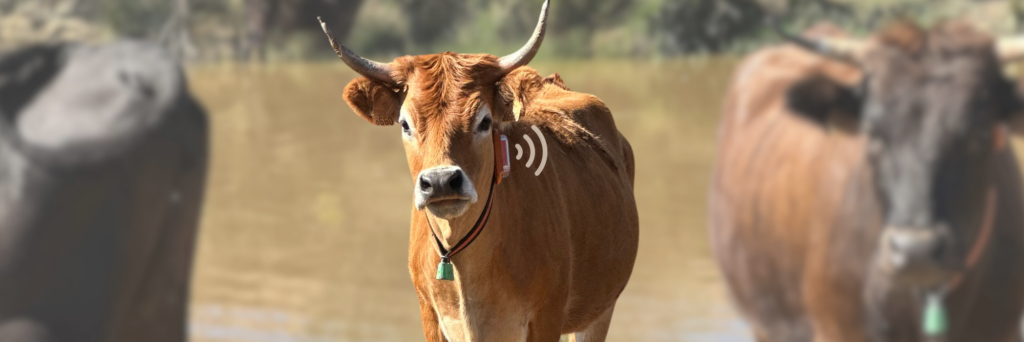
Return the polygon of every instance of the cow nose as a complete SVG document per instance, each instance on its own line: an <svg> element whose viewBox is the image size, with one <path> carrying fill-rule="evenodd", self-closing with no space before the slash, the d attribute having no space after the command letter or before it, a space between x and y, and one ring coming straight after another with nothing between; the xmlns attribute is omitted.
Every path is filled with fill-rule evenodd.
<svg viewBox="0 0 1024 342"><path fill-rule="evenodd" d="M455 195L459 194L464 182L464 175L460 168L443 168L423 172L420 176L418 182L420 191L429 198L432 197Z"/></svg>
<svg viewBox="0 0 1024 342"><path fill-rule="evenodd" d="M949 251L951 242L944 230L936 228L902 227L890 227L885 229L884 239L887 261L891 269L900 273L921 275L927 273L934 275L945 271L943 265Z"/></svg>

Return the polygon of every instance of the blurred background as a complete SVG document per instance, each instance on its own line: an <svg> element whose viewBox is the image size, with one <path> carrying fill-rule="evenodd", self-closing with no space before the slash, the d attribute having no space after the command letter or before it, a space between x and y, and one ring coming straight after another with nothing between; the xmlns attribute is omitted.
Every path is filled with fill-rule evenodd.
<svg viewBox="0 0 1024 342"><path fill-rule="evenodd" d="M124 37L158 41L187 64L192 92L206 105L212 120L212 156L193 284L190 334L193 341L422 341L418 307L406 264L412 186L397 127L374 127L353 114L340 97L344 85L357 76L336 59L314 17L323 16L338 37L358 54L386 61L401 55L450 51L504 55L522 46L535 24L542 0L0 0L0 51L39 42L61 40L100 42ZM1016 33L1023 11L1011 1L925 0L554 0L547 39L532 66L544 74L559 73L571 89L600 96L613 111L620 129L633 145L637 164L636 196L641 218L640 251L632 279L617 307L609 341L750 341L747 330L731 308L709 251L705 223L705 193L714 151L715 124L729 75L743 53L778 40L761 22L773 14L795 30L826 19L854 33L864 33L895 16L907 16L926 22L948 17L963 17L996 34Z"/></svg>
<svg viewBox="0 0 1024 342"><path fill-rule="evenodd" d="M527 0L0 0L0 48L5 49L43 40L105 41L119 36L159 41L188 61L215 62L244 60L295 61L333 58L333 54L314 18L322 15L342 42L362 55L390 59L397 55L432 53L444 51L498 53L519 47L534 27L541 1ZM953 16L967 17L993 32L1009 33L1017 27L1015 19L1024 14L1011 0L561 0L553 3L551 27L540 59L621 58L671 58L679 56L745 52L775 37L761 25L765 16L778 15L785 24L796 27L827 19L855 33L870 30L889 17L904 15L926 21Z"/></svg>

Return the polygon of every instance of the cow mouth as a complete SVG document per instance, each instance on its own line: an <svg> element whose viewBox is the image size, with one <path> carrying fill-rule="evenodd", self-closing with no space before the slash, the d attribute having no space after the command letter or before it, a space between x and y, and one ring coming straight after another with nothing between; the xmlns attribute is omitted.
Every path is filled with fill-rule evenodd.
<svg viewBox="0 0 1024 342"><path fill-rule="evenodd" d="M881 274L891 278L898 285L904 285L912 287L925 288L939 286L948 281L960 269L963 256L956 252L955 244L948 229L936 227L926 228L912 228L896 226L890 226L885 228L879 242L880 246L876 256L876 267Z"/></svg>
<svg viewBox="0 0 1024 342"><path fill-rule="evenodd" d="M460 216L468 209L470 202L470 198L449 197L451 198L445 198L433 199L427 202L426 207L434 216L441 218L448 219Z"/></svg>
<svg viewBox="0 0 1024 342"><path fill-rule="evenodd" d="M913 261L899 260L903 257L889 257L892 259L879 262L876 267L880 274L891 279L894 285L902 287L924 289L939 287L949 282L951 278L960 271L960 268L949 265L945 263L932 261Z"/></svg>

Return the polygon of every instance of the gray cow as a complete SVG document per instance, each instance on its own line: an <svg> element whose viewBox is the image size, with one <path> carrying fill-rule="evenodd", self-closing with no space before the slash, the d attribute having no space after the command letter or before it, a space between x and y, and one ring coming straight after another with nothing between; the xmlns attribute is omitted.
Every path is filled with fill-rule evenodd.
<svg viewBox="0 0 1024 342"><path fill-rule="evenodd" d="M121 42L102 46L52 45L31 47L0 57L0 342L184 341L191 266L207 166L207 120L205 112L187 90L183 70L160 49L143 43Z"/></svg>

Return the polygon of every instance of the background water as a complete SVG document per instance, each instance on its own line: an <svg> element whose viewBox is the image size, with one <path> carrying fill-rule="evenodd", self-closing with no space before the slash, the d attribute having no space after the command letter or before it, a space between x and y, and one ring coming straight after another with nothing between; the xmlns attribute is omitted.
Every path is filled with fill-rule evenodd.
<svg viewBox="0 0 1024 342"><path fill-rule="evenodd" d="M200 66L190 69L191 87L210 111L213 125L213 158L194 278L191 335L194 341L422 341L418 303L406 267L412 185L397 126L376 127L355 116L341 98L342 89L355 75L340 63L257 66ZM571 89L600 96L614 112L618 127L633 145L637 167L635 193L641 220L640 250L631 280L617 305L609 341L749 341L748 332L731 307L709 252L705 200L713 153L713 138L724 88L734 61L720 59L663 62L580 62L534 65L544 76L558 71Z"/></svg>

